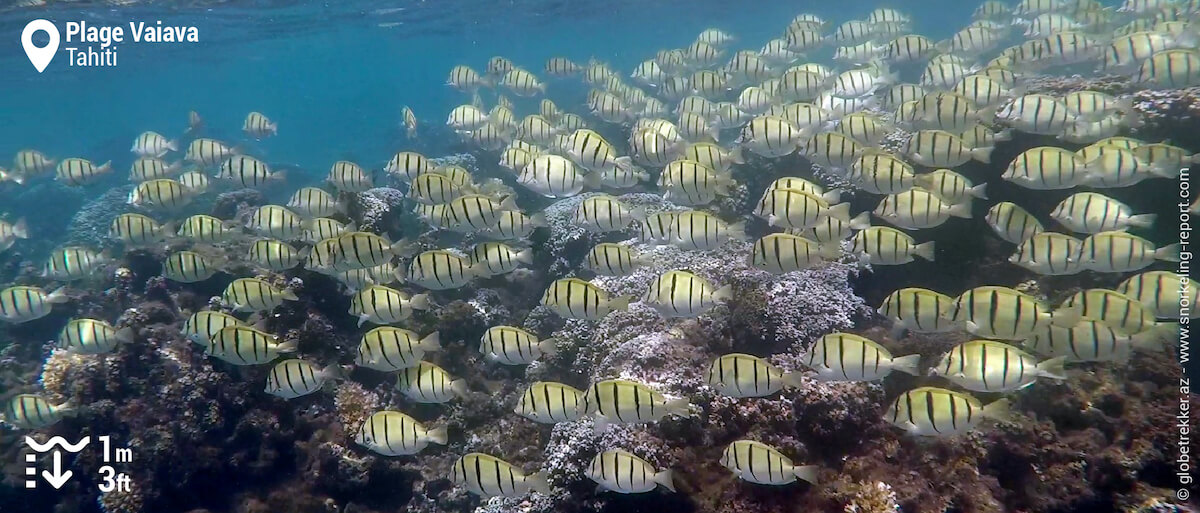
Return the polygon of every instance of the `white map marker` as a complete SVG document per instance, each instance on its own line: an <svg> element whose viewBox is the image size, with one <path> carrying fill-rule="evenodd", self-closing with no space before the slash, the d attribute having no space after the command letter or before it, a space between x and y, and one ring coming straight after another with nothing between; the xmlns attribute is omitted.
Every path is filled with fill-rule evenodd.
<svg viewBox="0 0 1200 513"><path fill-rule="evenodd" d="M28 23L22 31L22 42L25 53L40 74L55 57L60 41L60 33L53 23L44 19L37 19ZM33 43L32 36L38 31L45 31L49 37L49 42L46 46L39 48Z"/></svg>

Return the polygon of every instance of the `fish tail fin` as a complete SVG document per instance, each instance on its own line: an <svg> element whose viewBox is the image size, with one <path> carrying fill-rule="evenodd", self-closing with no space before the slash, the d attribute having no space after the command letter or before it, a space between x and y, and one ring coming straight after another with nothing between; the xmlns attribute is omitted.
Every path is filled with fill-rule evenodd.
<svg viewBox="0 0 1200 513"><path fill-rule="evenodd" d="M841 257L842 253L841 245L837 243L826 243L818 246L817 254L824 260L835 260Z"/></svg>
<svg viewBox="0 0 1200 513"><path fill-rule="evenodd" d="M46 297L45 301L54 304L59 304L69 302L70 300L66 293L66 287L64 286L53 291Z"/></svg>
<svg viewBox="0 0 1200 513"><path fill-rule="evenodd" d="M982 415L997 421L1005 422L1009 420L1011 416L1010 407L1010 401L1007 399L1000 399L985 406L982 410Z"/></svg>
<svg viewBox="0 0 1200 513"><path fill-rule="evenodd" d="M713 302L725 302L730 300L733 296L733 290L731 285L725 285L713 292L712 297Z"/></svg>
<svg viewBox="0 0 1200 513"><path fill-rule="evenodd" d="M1158 214L1141 214L1130 216L1127 221L1130 226L1142 228L1151 228L1156 220Z"/></svg>
<svg viewBox="0 0 1200 513"><path fill-rule="evenodd" d="M617 296L619 297L610 298L608 302L609 308L614 311L624 311L628 309L629 303L634 299L630 296Z"/></svg>
<svg viewBox="0 0 1200 513"><path fill-rule="evenodd" d="M972 159L985 163L991 163L991 154L994 148L991 146L971 149L970 152Z"/></svg>
<svg viewBox="0 0 1200 513"><path fill-rule="evenodd" d="M745 232L745 222L739 222L728 225L727 230L728 235L730 239L737 240L745 240L746 237Z"/></svg>
<svg viewBox="0 0 1200 513"><path fill-rule="evenodd" d="M25 218L21 218L16 221L13 225L12 230L13 234L16 238L25 239L29 238L28 224Z"/></svg>
<svg viewBox="0 0 1200 513"><path fill-rule="evenodd" d="M647 214L645 206L640 206L635 208L630 212L630 216L637 222L642 222L646 220Z"/></svg>
<svg viewBox="0 0 1200 513"><path fill-rule="evenodd" d="M915 354L892 358L891 363L891 369L915 376L920 376L919 367L921 356L920 354Z"/></svg>
<svg viewBox="0 0 1200 513"><path fill-rule="evenodd" d="M913 249L913 254L931 262L935 260L935 241L930 241L916 245Z"/></svg>
<svg viewBox="0 0 1200 513"><path fill-rule="evenodd" d="M1051 322L1056 326L1068 328L1075 326L1079 322L1082 317L1082 313L1077 307L1073 306L1055 311L1051 314Z"/></svg>
<svg viewBox="0 0 1200 513"><path fill-rule="evenodd" d="M849 220L849 225L851 229L858 230L862 230L870 227L870 212L865 211Z"/></svg>
<svg viewBox="0 0 1200 513"><path fill-rule="evenodd" d="M428 310L430 307L429 298L428 294L415 294L409 300L409 306L414 309L419 310Z"/></svg>
<svg viewBox="0 0 1200 513"><path fill-rule="evenodd" d="M418 252L420 248L417 242L404 239L403 239L394 243L389 246L389 250L395 255L403 257L408 257L412 256Z"/></svg>
<svg viewBox="0 0 1200 513"><path fill-rule="evenodd" d="M668 469L655 473L652 479L654 482L673 492L677 491L675 487L673 477L674 473L672 469Z"/></svg>
<svg viewBox="0 0 1200 513"><path fill-rule="evenodd" d="M537 472L526 476L526 482L529 484L530 490L536 492L549 495L551 490L546 474L543 472Z"/></svg>
<svg viewBox="0 0 1200 513"><path fill-rule="evenodd" d="M550 338L539 341L537 345L540 351L545 355L552 355L557 354L558 350L557 346L558 340L554 338Z"/></svg>
<svg viewBox="0 0 1200 513"><path fill-rule="evenodd" d="M469 389L466 381L461 379L451 381L450 387L454 394L458 397L462 398L466 397L469 393Z"/></svg>
<svg viewBox="0 0 1200 513"><path fill-rule="evenodd" d="M277 345L277 351L280 353L293 353L298 351L298 345L296 341L292 340L289 340L282 342Z"/></svg>
<svg viewBox="0 0 1200 513"><path fill-rule="evenodd" d="M968 195L972 197L985 200L988 199L986 192L987 183L983 183L972 187L967 190Z"/></svg>
<svg viewBox="0 0 1200 513"><path fill-rule="evenodd" d="M65 417L75 417L80 413L80 409L69 400L55 406L55 410L61 415Z"/></svg>
<svg viewBox="0 0 1200 513"><path fill-rule="evenodd" d="M589 189L597 189L601 187L602 183L602 174L598 171L593 171L582 177L582 181L584 186Z"/></svg>
<svg viewBox="0 0 1200 513"><path fill-rule="evenodd" d="M795 371L793 372L788 372L783 374L782 381L785 388L800 388L803 384L803 372L799 371Z"/></svg>
<svg viewBox="0 0 1200 513"><path fill-rule="evenodd" d="M1154 252L1155 259L1170 262L1180 262L1181 247L1179 243L1175 243L1170 245L1159 248Z"/></svg>
<svg viewBox="0 0 1200 513"><path fill-rule="evenodd" d="M544 213L540 212L529 217L529 222L531 226L540 227L547 227L548 223L547 219Z"/></svg>
<svg viewBox="0 0 1200 513"><path fill-rule="evenodd" d="M1066 358L1063 356L1059 356L1040 362L1037 366L1038 376L1059 380L1066 380L1065 370L1064 366Z"/></svg>
<svg viewBox="0 0 1200 513"><path fill-rule="evenodd" d="M442 346L440 342L440 332L435 331L420 340L418 346L425 351L436 351L442 349Z"/></svg>
<svg viewBox="0 0 1200 513"><path fill-rule="evenodd" d="M844 220L850 220L850 203L840 203L835 205L830 205L827 210L828 216Z"/></svg>
<svg viewBox="0 0 1200 513"><path fill-rule="evenodd" d="M284 300L291 301L299 301L299 298L294 291L289 288L282 291L282 296Z"/></svg>
<svg viewBox="0 0 1200 513"><path fill-rule="evenodd" d="M969 219L972 218L971 205L969 201L952 205L948 210L949 215L956 217Z"/></svg>
<svg viewBox="0 0 1200 513"><path fill-rule="evenodd" d="M741 146L737 146L731 150L728 155L730 162L737 164L744 164L745 160L743 148Z"/></svg>
<svg viewBox="0 0 1200 513"><path fill-rule="evenodd" d="M797 466L793 467L792 472L797 478L815 485L818 483L818 473L819 467L815 465L807 465L803 466Z"/></svg>
<svg viewBox="0 0 1200 513"><path fill-rule="evenodd" d="M269 181L275 182L279 182L281 183L286 181L287 175L286 170L281 170L271 174L268 178Z"/></svg>
<svg viewBox="0 0 1200 513"><path fill-rule="evenodd" d="M689 400L685 397L666 401L665 408L668 412L684 417L690 416L690 409L691 405Z"/></svg>
<svg viewBox="0 0 1200 513"><path fill-rule="evenodd" d="M446 426L440 426L426 431L426 438L431 442L440 445L446 445L448 442L448 431Z"/></svg>
<svg viewBox="0 0 1200 513"><path fill-rule="evenodd" d="M126 327L118 330L115 334L116 339L122 342L128 343L133 342L136 335L136 330L132 327Z"/></svg>
<svg viewBox="0 0 1200 513"><path fill-rule="evenodd" d="M1165 178L1174 179L1178 178L1180 173L1179 169L1173 168L1166 163L1159 161L1161 162L1156 162L1150 165L1149 172L1157 176Z"/></svg>

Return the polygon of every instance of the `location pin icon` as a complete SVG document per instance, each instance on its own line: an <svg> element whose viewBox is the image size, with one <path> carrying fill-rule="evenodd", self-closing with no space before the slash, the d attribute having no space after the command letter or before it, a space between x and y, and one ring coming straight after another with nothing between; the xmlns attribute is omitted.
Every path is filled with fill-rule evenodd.
<svg viewBox="0 0 1200 513"><path fill-rule="evenodd" d="M22 31L22 45L27 56L39 73L43 72L55 56L60 42L60 34L53 22L43 19L37 19L28 23ZM32 36L38 31L45 31L49 37L49 42L46 46L39 48L33 43Z"/></svg>

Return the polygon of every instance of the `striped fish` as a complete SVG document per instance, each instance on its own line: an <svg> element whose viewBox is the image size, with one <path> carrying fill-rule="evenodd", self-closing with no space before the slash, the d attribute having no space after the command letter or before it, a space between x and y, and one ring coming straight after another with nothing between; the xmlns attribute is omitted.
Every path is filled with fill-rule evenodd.
<svg viewBox="0 0 1200 513"><path fill-rule="evenodd" d="M937 333L950 331L956 328L954 324L940 315L942 311L949 307L953 301L951 297L931 290L920 288L902 288L891 293L883 301L876 312L896 322L893 332L893 338L899 339L905 329L920 333Z"/></svg>
<svg viewBox="0 0 1200 513"><path fill-rule="evenodd" d="M244 325L241 321L234 316L217 311L197 311L185 321L181 334L185 337L197 344L207 346L218 331L226 327Z"/></svg>
<svg viewBox="0 0 1200 513"><path fill-rule="evenodd" d="M130 151L139 156L144 157L152 157L157 158L161 157L170 151L178 151L178 147L175 141L171 141L157 132L147 131L137 136L134 141Z"/></svg>
<svg viewBox="0 0 1200 513"><path fill-rule="evenodd" d="M462 65L457 65L451 70L448 78L446 84L461 91L470 92L475 90L482 86L486 85L481 75L470 67Z"/></svg>
<svg viewBox="0 0 1200 513"><path fill-rule="evenodd" d="M242 129L246 134L258 140L264 139L269 136L277 135L277 123L272 121L260 112L252 112L247 115L244 121Z"/></svg>
<svg viewBox="0 0 1200 513"><path fill-rule="evenodd" d="M441 350L439 332L434 332L423 338L416 333L409 330L387 326L380 326L364 334L358 346L355 364L379 371L388 372L396 371L417 366L428 352Z"/></svg>
<svg viewBox="0 0 1200 513"><path fill-rule="evenodd" d="M529 216L519 211L502 211L495 226L480 232L484 237L506 240L514 240L528 238L537 228L548 226L544 213L539 213Z"/></svg>
<svg viewBox="0 0 1200 513"><path fill-rule="evenodd" d="M333 255L333 270L341 271L370 268L389 263L393 260L394 256L405 251L408 246L406 241L393 243L387 238L369 232L357 231L348 231L338 236Z"/></svg>
<svg viewBox="0 0 1200 513"><path fill-rule="evenodd" d="M278 362L271 370L267 377L265 391L268 394L285 399L293 399L319 391L328 382L342 377L341 371L335 363L325 368L319 368L312 363L301 359L289 359Z"/></svg>
<svg viewBox="0 0 1200 513"><path fill-rule="evenodd" d="M830 201L836 201L841 195L835 190L820 196L805 191L790 189L776 189L766 191L760 200L754 212L756 216L767 220L769 225L791 229L802 230L813 227L826 217L836 217L850 221L849 209L850 203L831 205Z"/></svg>
<svg viewBox="0 0 1200 513"><path fill-rule="evenodd" d="M373 285L361 290L352 297L349 313L357 318L360 327L367 322L385 325L403 321L412 316L414 310L425 310L429 308L428 296L424 294L409 295L388 287L377 285Z"/></svg>
<svg viewBox="0 0 1200 513"><path fill-rule="evenodd" d="M968 432L987 419L1003 422L1009 419L1009 399L1001 399L985 406L977 399L965 393L931 387L921 387L903 393L892 402L884 416L885 420L912 435L921 436L952 436Z"/></svg>
<svg viewBox="0 0 1200 513"><path fill-rule="evenodd" d="M1086 269L1098 272L1118 273L1136 271L1152 265L1157 261L1180 262L1181 245L1177 243L1158 248L1150 241L1123 231L1107 231L1091 235L1083 240L1081 262Z"/></svg>
<svg viewBox="0 0 1200 513"><path fill-rule="evenodd" d="M272 172L269 166L256 158L244 155L234 155L224 161L216 178L230 181L243 187L252 188L262 187L270 183L284 180L286 176L284 171Z"/></svg>
<svg viewBox="0 0 1200 513"><path fill-rule="evenodd" d="M798 466L776 449L760 442L748 440L738 440L729 444L722 453L720 463L732 472L738 478L752 483L770 485L785 485L800 479L816 485L819 467L814 465Z"/></svg>
<svg viewBox="0 0 1200 513"><path fill-rule="evenodd" d="M1000 202L990 208L985 219L997 235L1004 240L1014 244L1020 244L1037 234L1044 231L1042 224L1031 214L1021 207L1011 202Z"/></svg>
<svg viewBox="0 0 1200 513"><path fill-rule="evenodd" d="M218 243L229 242L241 234L237 221L225 221L212 216L204 215L195 215L187 218L180 224L178 235L193 242L206 243Z"/></svg>
<svg viewBox="0 0 1200 513"><path fill-rule="evenodd" d="M61 287L50 293L46 293L41 288L25 286L13 286L0 291L0 320L12 323L22 323L38 319L50 315L53 304L60 304L70 301L65 292L65 287Z"/></svg>
<svg viewBox="0 0 1200 513"><path fill-rule="evenodd" d="M1145 331L1160 328L1164 323L1156 322L1154 312L1144 306L1135 298L1113 290L1095 288L1078 292L1066 300L1059 307L1063 309L1080 309L1082 316L1087 319L1098 320L1116 329L1122 333L1132 335ZM1169 317L1178 318L1178 310ZM1063 324L1060 326L1069 327L1069 325Z"/></svg>
<svg viewBox="0 0 1200 513"><path fill-rule="evenodd" d="M519 96L532 96L540 93L545 94L545 86L534 74L519 68L514 68L503 75L498 84L509 89Z"/></svg>
<svg viewBox="0 0 1200 513"><path fill-rule="evenodd" d="M703 278L687 271L679 270L668 271L652 281L641 299L643 303L659 312L663 317L696 317L731 298L733 293L731 285L717 288Z"/></svg>
<svg viewBox="0 0 1200 513"><path fill-rule="evenodd" d="M946 222L950 217L972 218L970 203L951 204L944 201L929 191L917 186L903 192L888 195L881 201L872 213L897 227L909 229L924 229L937 227Z"/></svg>
<svg viewBox="0 0 1200 513"><path fill-rule="evenodd" d="M1050 326L1040 330L1024 341L1024 347L1039 354L1072 362L1107 361L1125 363L1134 351L1157 352L1164 352L1170 343L1177 340L1177 326L1165 324L1139 333L1130 335L1099 320L1084 319L1073 326L1068 327Z"/></svg>
<svg viewBox="0 0 1200 513"><path fill-rule="evenodd" d="M483 498L498 497L520 497L532 492L550 494L551 490L544 474L539 472L527 475L520 469L501 459L482 453L469 453L457 459L453 465L449 478L454 485L463 487L468 491Z"/></svg>
<svg viewBox="0 0 1200 513"><path fill-rule="evenodd" d="M56 405L51 403L43 397L31 394L18 394L9 399L4 410L4 422L21 429L43 429L56 424L67 417L71 417L77 414L77 410L68 402Z"/></svg>
<svg viewBox="0 0 1200 513"><path fill-rule="evenodd" d="M128 343L133 341L134 330L128 327L119 329L104 321L92 319L75 319L68 322L66 326L61 330L57 339L57 347L72 353L90 355L112 353L120 343Z"/></svg>
<svg viewBox="0 0 1200 513"><path fill-rule="evenodd" d="M974 340L957 345L944 355L937 364L930 369L930 375L939 375L968 390L979 392L1009 392L1022 389L1033 384L1041 377L1065 381L1064 357L1057 357L1039 363L1036 357L1015 346L990 340Z"/></svg>
<svg viewBox="0 0 1200 513"><path fill-rule="evenodd" d="M627 310L630 296L610 297L609 293L589 282L576 278L564 278L552 282L541 298L540 304L548 308L553 312L565 318L588 320L600 320L611 312Z"/></svg>
<svg viewBox="0 0 1200 513"><path fill-rule="evenodd" d="M319 218L332 216L338 213L344 213L346 207L339 202L334 195L322 189L315 187L305 187L296 191L285 206L295 212L305 216Z"/></svg>
<svg viewBox="0 0 1200 513"><path fill-rule="evenodd" d="M91 184L97 182L112 170L111 161L98 166L86 159L78 158L68 158L58 163L56 170L56 180L68 186L79 186Z"/></svg>
<svg viewBox="0 0 1200 513"><path fill-rule="evenodd" d="M168 211L176 211L189 204L197 192L176 181L167 179L157 179L140 183L131 191L127 199L128 204L140 207L162 209Z"/></svg>
<svg viewBox="0 0 1200 513"><path fill-rule="evenodd" d="M1083 246L1081 241L1068 235L1051 232L1043 232L1034 235L1019 245L1016 252L1010 256L1009 261L1033 272L1044 275L1068 275L1075 274L1083 270L1082 253Z"/></svg>
<svg viewBox="0 0 1200 513"><path fill-rule="evenodd" d="M600 489L625 494L650 492L660 485L674 493L673 471L669 469L659 472L652 464L625 450L615 449L601 452L593 458L586 472L589 478L598 483Z"/></svg>
<svg viewBox="0 0 1200 513"><path fill-rule="evenodd" d="M762 156L770 158L776 158L788 155L797 150L807 134L782 117L764 115L754 118L743 127L738 144Z"/></svg>
<svg viewBox="0 0 1200 513"><path fill-rule="evenodd" d="M462 380L455 380L443 369L436 365L422 360L417 365L399 370L395 389L417 403L445 403L456 397L466 397L469 392L466 382Z"/></svg>
<svg viewBox="0 0 1200 513"><path fill-rule="evenodd" d="M600 194L584 199L576 208L571 219L575 225L594 233L600 233L623 230L636 221L641 222L645 217L645 207L630 208L615 197L609 195Z"/></svg>
<svg viewBox="0 0 1200 513"><path fill-rule="evenodd" d="M352 162L346 161L337 161L332 165L326 180L340 191L345 192L357 193L364 192L374 187L371 176L358 165Z"/></svg>
<svg viewBox="0 0 1200 513"><path fill-rule="evenodd" d="M182 167L179 162L170 164L158 158L150 157L141 157L134 161L130 169L129 180L135 182L142 182L155 179L167 178L177 173Z"/></svg>
<svg viewBox="0 0 1200 513"><path fill-rule="evenodd" d="M517 250L501 242L483 242L473 246L469 254L469 265L476 272L480 272L488 276L494 276L508 273L517 269L522 264L533 264L533 249Z"/></svg>
<svg viewBox="0 0 1200 513"><path fill-rule="evenodd" d="M15 172L26 177L30 177L47 174L54 171L57 161L49 158L44 154L37 150L19 150L14 158L13 168Z"/></svg>
<svg viewBox="0 0 1200 513"><path fill-rule="evenodd" d="M409 106L406 105L402 107L402 116L406 131L407 138L411 140L416 138L418 122L414 112Z"/></svg>
<svg viewBox="0 0 1200 513"><path fill-rule="evenodd" d="M930 192L945 202L951 204L969 203L971 199L988 199L986 193L987 183L976 185L963 175L948 169L939 169L932 172L918 175L914 178L914 184Z"/></svg>
<svg viewBox="0 0 1200 513"><path fill-rule="evenodd" d="M205 353L234 365L244 366L268 363L276 359L280 354L296 352L296 343L292 341L280 342L278 338L273 335L251 327L233 324L217 331L207 345Z"/></svg>
<svg viewBox="0 0 1200 513"><path fill-rule="evenodd" d="M488 114L484 112L481 108L471 105L460 105L451 110L447 118L446 124L453 129L463 131L474 131L484 126L488 121ZM397 170L402 169L397 166Z"/></svg>
<svg viewBox="0 0 1200 513"><path fill-rule="evenodd" d="M952 168L960 166L973 159L986 163L990 163L990 157L993 147L984 147L972 148L967 146L961 137L952 133L940 130L920 130L914 134L910 140L905 143L902 151L912 158L914 162L920 165L936 168Z"/></svg>
<svg viewBox="0 0 1200 513"><path fill-rule="evenodd" d="M172 281L180 283L195 283L207 280L217 273L222 271L226 263L222 260L206 256L196 252L184 250L170 254L163 263L163 276Z"/></svg>
<svg viewBox="0 0 1200 513"><path fill-rule="evenodd" d="M595 415L596 429L602 429L604 425L612 423L621 424L630 424L656 422L669 415L689 416L690 412L690 402L685 398L670 400L646 385L628 380L614 379L596 382L589 387L585 396L586 411L588 415Z"/></svg>
<svg viewBox="0 0 1200 513"><path fill-rule="evenodd" d="M286 301L300 301L295 293L289 289L278 289L266 281L255 278L239 278L230 283L224 291L221 297L223 302L228 306L239 312L262 312L272 310L281 305Z"/></svg>
<svg viewBox="0 0 1200 513"><path fill-rule="evenodd" d="M177 180L183 186L194 194L198 195L207 192L209 184L209 180L206 174L195 171L180 174Z"/></svg>
<svg viewBox="0 0 1200 513"><path fill-rule="evenodd" d="M415 177L410 185L407 197L419 203L430 205L434 205L447 203L463 195L464 191L449 178L437 173L425 173Z"/></svg>
<svg viewBox="0 0 1200 513"><path fill-rule="evenodd" d="M719 172L712 168L698 162L687 160L676 160L667 164L660 175L658 183L660 189L664 190L663 199L681 205L704 205L712 202L718 195L725 196L729 195L729 187L737 185L727 173Z"/></svg>
<svg viewBox="0 0 1200 513"><path fill-rule="evenodd" d="M409 282L431 290L446 290L463 287L476 278L489 276L488 264L484 261L474 265L469 258L447 250L432 250L420 253L410 261L406 277Z"/></svg>
<svg viewBox="0 0 1200 513"><path fill-rule="evenodd" d="M875 194L881 194L888 195L901 193L914 187L916 178L914 168L899 157L883 151L872 150L864 153L850 168L847 178L862 190Z"/></svg>
<svg viewBox="0 0 1200 513"><path fill-rule="evenodd" d="M236 148L230 147L219 141L213 139L203 138L199 138L192 141L187 148L185 155L185 160L207 167L214 167L226 159L241 152Z"/></svg>
<svg viewBox="0 0 1200 513"><path fill-rule="evenodd" d="M1190 87L1200 84L1200 53L1191 48L1182 48L1166 50L1155 53L1143 62L1132 78L1135 83L1174 89Z"/></svg>
<svg viewBox="0 0 1200 513"><path fill-rule="evenodd" d="M583 417L586 413L585 392L561 383L540 381L532 384L525 390L514 410L516 414L539 423L550 424L575 421Z"/></svg>
<svg viewBox="0 0 1200 513"><path fill-rule="evenodd" d="M509 365L528 365L542 356L555 354L557 340L552 338L542 340L538 340L537 336L520 328L509 326L495 326L486 330L480 341L479 351L487 360Z"/></svg>
<svg viewBox="0 0 1200 513"><path fill-rule="evenodd" d="M865 257L866 261L873 265L899 265L913 262L915 257L920 257L927 261L933 261L935 257L935 240L919 244L909 235L899 230L890 227L878 226L868 226L855 234L851 240L851 252Z"/></svg>
<svg viewBox="0 0 1200 513"><path fill-rule="evenodd" d="M919 375L920 354L893 357L889 351L877 342L857 335L839 332L826 335L816 341L810 349L803 363L817 373L816 379L824 381L873 381L882 379L894 371L898 371L913 375Z"/></svg>
<svg viewBox="0 0 1200 513"><path fill-rule="evenodd" d="M802 149L802 154L813 163L822 167L838 171L849 169L869 148L850 136L840 132L820 132L803 142Z"/></svg>
<svg viewBox="0 0 1200 513"><path fill-rule="evenodd" d="M498 202L487 196L472 194L467 194L455 199L447 204L441 223L444 228L461 233L471 233L487 230L497 226L503 212L518 210L515 201L515 196L510 196Z"/></svg>
<svg viewBox="0 0 1200 513"><path fill-rule="evenodd" d="M601 276L626 276L630 274L636 269L649 263L652 259L647 255L639 255L627 246L615 243L599 243L590 250L585 257L582 267Z"/></svg>
<svg viewBox="0 0 1200 513"><path fill-rule="evenodd" d="M740 146L729 151L713 143L699 142L688 145L683 152L682 159L697 162L719 172L729 171L734 164L744 164L744 159Z"/></svg>
<svg viewBox="0 0 1200 513"><path fill-rule="evenodd" d="M1179 318L1179 309L1181 297L1194 298L1200 297L1200 289L1194 281L1190 280L1184 281L1179 274L1168 271L1149 271L1131 277L1122 282L1115 291L1138 301L1158 318ZM1200 309L1192 308L1189 314L1193 319L1200 318Z"/></svg>
<svg viewBox="0 0 1200 513"><path fill-rule="evenodd" d="M252 243L248 251L247 260L270 271L279 272L295 268L306 260L307 255L303 252L282 241L271 239L259 239Z"/></svg>
<svg viewBox="0 0 1200 513"><path fill-rule="evenodd" d="M397 411L382 410L374 413L366 419L360 427L354 439L357 444L373 452L386 456L401 456L417 454L431 443L446 445L448 438L447 428L443 426L430 429L408 415Z"/></svg>
<svg viewBox="0 0 1200 513"><path fill-rule="evenodd" d="M824 245L800 236L784 233L774 233L761 238L754 243L751 255L751 266L776 274L781 274L810 268L841 257L841 248L839 244L828 244Z"/></svg>
<svg viewBox="0 0 1200 513"><path fill-rule="evenodd" d="M943 317L965 327L966 331L977 336L1001 340L1022 340L1048 325L1071 326L1077 322L1082 313L1079 309L1068 306L1052 312L1035 297L1010 288L995 286L981 286L969 290L958 296L950 306L941 313Z"/></svg>
<svg viewBox="0 0 1200 513"><path fill-rule="evenodd" d="M716 249L724 245L729 240L740 240L745 237L743 223L730 224L707 212L693 210L674 213L668 239L668 243L684 249L698 251L708 251Z"/></svg>
<svg viewBox="0 0 1200 513"><path fill-rule="evenodd" d="M45 263L43 267L42 277L48 278L60 281L75 281L87 278L113 260L106 252L97 252L85 247L71 246L54 250Z"/></svg>
<svg viewBox="0 0 1200 513"><path fill-rule="evenodd" d="M793 388L801 386L801 372L785 372L762 358L746 354L734 353L721 356L714 360L708 369L707 384L725 396L741 398L746 397L764 397L772 395L786 387Z"/></svg>
<svg viewBox="0 0 1200 513"><path fill-rule="evenodd" d="M299 240L303 238L304 232L304 221L302 217L284 207L277 205L264 205L254 211L246 225L250 229L261 235L282 240Z"/></svg>

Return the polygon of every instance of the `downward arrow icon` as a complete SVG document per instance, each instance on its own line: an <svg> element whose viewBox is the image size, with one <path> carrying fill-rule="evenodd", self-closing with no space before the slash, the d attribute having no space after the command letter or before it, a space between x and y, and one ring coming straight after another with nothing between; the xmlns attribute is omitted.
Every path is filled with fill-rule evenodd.
<svg viewBox="0 0 1200 513"><path fill-rule="evenodd" d="M52 486L56 489L62 488L74 473L70 470L62 471L62 457L60 451L53 451L53 473L44 470L41 474L44 479Z"/></svg>

